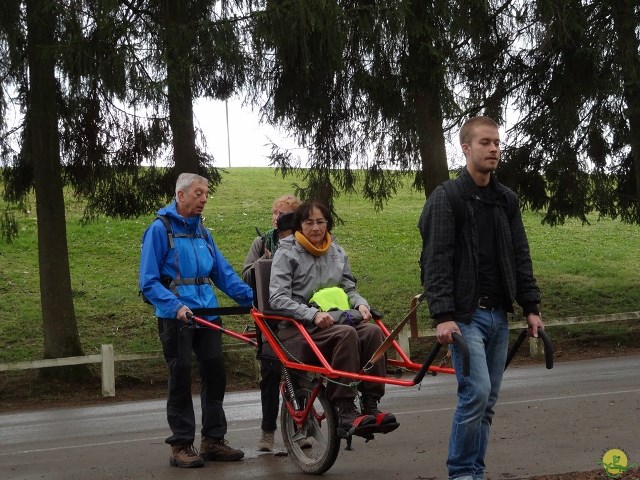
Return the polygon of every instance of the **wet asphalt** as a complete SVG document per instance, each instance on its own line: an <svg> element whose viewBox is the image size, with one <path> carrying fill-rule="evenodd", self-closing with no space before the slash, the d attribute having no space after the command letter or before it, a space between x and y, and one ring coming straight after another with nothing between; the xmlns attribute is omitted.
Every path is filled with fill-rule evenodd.
<svg viewBox="0 0 640 480"><path fill-rule="evenodd" d="M163 441L168 435L163 401L144 401L83 408L55 409L0 415L0 480L203 479L264 479L295 480L306 478L285 454L281 437L276 433L276 454L257 453L255 444L259 436L260 414L259 391L253 391L226 394L225 408L229 425L227 439L231 445L245 451L244 461L229 463L207 463L204 468L186 470L168 466L169 447ZM557 362L551 371L543 366L510 367L505 374L489 447L485 480L517 479L537 475L597 469L605 452L614 448L625 452L630 462L640 463L640 356ZM421 387L389 387L380 408L394 413L402 426L388 435L378 435L370 443L356 437L352 451L344 451L344 441L336 463L323 477L353 480L391 479L413 480L446 479L445 461L451 418L455 405L455 380L451 375L425 377Z"/></svg>

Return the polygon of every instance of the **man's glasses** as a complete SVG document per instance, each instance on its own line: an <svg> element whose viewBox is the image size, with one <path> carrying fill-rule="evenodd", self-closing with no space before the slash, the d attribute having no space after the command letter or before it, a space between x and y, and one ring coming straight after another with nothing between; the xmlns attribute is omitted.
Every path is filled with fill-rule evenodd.
<svg viewBox="0 0 640 480"><path fill-rule="evenodd" d="M309 220L304 220L302 223L303 226L310 228L316 225L321 228L327 224L327 222L325 219L313 220L307 219Z"/></svg>

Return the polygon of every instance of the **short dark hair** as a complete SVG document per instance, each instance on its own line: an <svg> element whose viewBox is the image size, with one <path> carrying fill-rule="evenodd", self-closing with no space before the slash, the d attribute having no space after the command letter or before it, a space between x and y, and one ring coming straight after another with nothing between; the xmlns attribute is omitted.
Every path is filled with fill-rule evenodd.
<svg viewBox="0 0 640 480"><path fill-rule="evenodd" d="M464 123L461 128L459 133L459 137L460 145L467 144L471 143L472 137L472 133L473 129L477 126L483 125L491 127L498 129L499 127L497 123L491 118L487 116L477 116L468 119Z"/></svg>
<svg viewBox="0 0 640 480"><path fill-rule="evenodd" d="M284 214L280 214L277 219L277 231L281 232L289 230L292 230L293 221L295 213L293 212L289 212Z"/></svg>
<svg viewBox="0 0 640 480"><path fill-rule="evenodd" d="M333 219L329 208L325 205L315 200L309 200L301 204L295 212L295 215L293 221L293 231L301 231L303 221L309 218L313 208L318 208L327 222L327 232L331 232L333 225Z"/></svg>

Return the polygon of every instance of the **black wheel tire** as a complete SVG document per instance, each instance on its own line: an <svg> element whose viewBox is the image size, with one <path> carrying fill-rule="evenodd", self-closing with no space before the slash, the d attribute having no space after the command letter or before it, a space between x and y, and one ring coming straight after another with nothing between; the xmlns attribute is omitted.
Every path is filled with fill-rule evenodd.
<svg viewBox="0 0 640 480"><path fill-rule="evenodd" d="M340 449L340 439L336 436L337 420L335 411L327 399L324 384L315 399L313 409L299 433L295 422L288 412L286 402L282 401L281 412L281 429L284 443L289 455L301 471L307 474L320 475L329 470L334 464ZM296 388L296 396L300 408L304 409L312 393L312 385L308 383ZM312 444L311 448L301 448L297 441L302 438L307 438Z"/></svg>

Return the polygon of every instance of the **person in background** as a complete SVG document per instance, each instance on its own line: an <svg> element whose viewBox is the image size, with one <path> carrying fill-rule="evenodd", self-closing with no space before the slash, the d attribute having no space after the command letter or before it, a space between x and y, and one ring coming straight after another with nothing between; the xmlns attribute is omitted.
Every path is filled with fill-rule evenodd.
<svg viewBox="0 0 640 480"><path fill-rule="evenodd" d="M265 234L255 237L246 257L241 275L245 282L249 284L250 278L250 271L256 261L262 258L270 259L277 249L278 244L280 239L292 233L290 227L291 220L292 216L288 216L282 220L288 220L289 228L282 228L278 229L277 223L279 218L294 212L302 202L296 197L290 194L286 194L275 199L272 205L272 228L268 230Z"/></svg>
<svg viewBox="0 0 640 480"><path fill-rule="evenodd" d="M255 238L246 257L242 273L243 280L247 283L251 284L251 271L255 262L262 258L271 258L277 249L281 238L288 236L292 233L291 226L294 212L302 202L296 197L290 194L286 194L274 200L272 207L272 228L262 235ZM260 363L261 379L260 383L262 414L261 435L257 445L258 451L271 452L273 448L279 407L281 372L281 365L278 360L262 357ZM311 448L311 443L306 438L298 441L300 448Z"/></svg>
<svg viewBox="0 0 640 480"><path fill-rule="evenodd" d="M509 331L506 313L513 312L514 300L521 306L531 335L536 337L543 325L538 307L540 294L533 272L528 243L515 193L500 183L494 174L500 159L500 139L498 125L491 118L480 116L466 120L460 131L460 143L466 159L466 168L454 182L464 204L464 218L457 219L444 187L436 187L427 200L418 225L423 239L424 288L432 317L436 324L436 337L441 344L452 344L452 333L461 334L468 347L470 359L470 373L468 377L461 376L461 359L458 347L454 344L450 346L458 382L458 400L452 423L447 462L448 478L460 480L480 480L484 479L485 459L490 430L507 356Z"/></svg>
<svg viewBox="0 0 640 480"><path fill-rule="evenodd" d="M209 196L208 179L195 174L183 173L177 178L174 202L156 212L170 223L171 237L160 218L153 221L143 234L139 269L139 286L142 294L155 308L159 334L169 374L168 385L167 418L172 435L165 440L171 447L170 465L180 467L202 467L205 460L218 461L235 461L243 458L244 452L229 446L224 437L227 432L227 424L223 404L226 385L226 375L220 331L205 327L194 327L190 316L196 314L212 322L221 322L220 317L206 315L206 309L218 308L218 301L211 283L242 306L252 306L253 290L243 282L217 247L209 231L203 226L201 216ZM191 390L192 350L195 354L200 372L202 421L200 453L193 447L196 427Z"/></svg>
<svg viewBox="0 0 640 480"><path fill-rule="evenodd" d="M377 325L369 323L372 318L368 302L356 291L356 281L352 273L347 255L343 248L334 242L331 235L333 219L329 209L317 201L309 201L302 204L296 211L293 222L294 235L282 239L272 261L269 291L269 301L271 308L303 324L319 349L333 368L354 373L359 372L384 340L384 335ZM358 410L354 402L358 392L348 384L347 380L339 378L338 383L330 382L326 386L327 397L338 412L338 428L343 429L379 427L389 431L398 426L394 415L378 411L378 404L385 392L384 383L362 382L358 387L362 392L362 414ZM289 352L293 352L298 360L305 362L315 362L315 357L306 346L306 342L291 322L281 321L276 335ZM312 298L337 286L344 297L342 310L353 309L353 321L348 324L337 323L328 308L323 311L312 303ZM383 356L373 366L368 374L384 377L386 373L386 361Z"/></svg>

